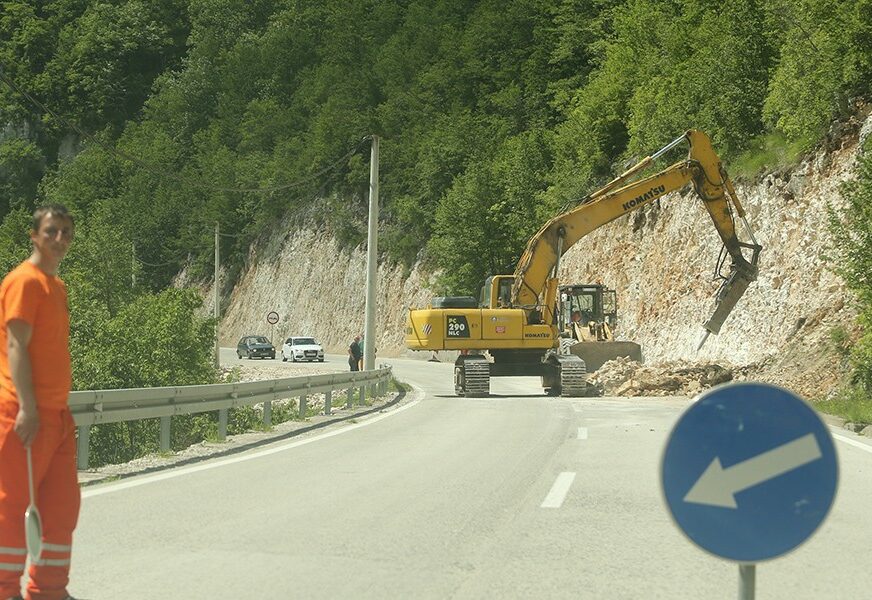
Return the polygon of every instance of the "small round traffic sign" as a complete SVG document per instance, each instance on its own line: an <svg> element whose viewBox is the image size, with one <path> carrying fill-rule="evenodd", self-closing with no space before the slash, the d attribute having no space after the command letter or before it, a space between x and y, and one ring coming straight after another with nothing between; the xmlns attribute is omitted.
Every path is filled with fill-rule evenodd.
<svg viewBox="0 0 872 600"><path fill-rule="evenodd" d="M267 317L267 321L268 323L273 325L279 322L279 314L273 311L268 313Z"/></svg>
<svg viewBox="0 0 872 600"><path fill-rule="evenodd" d="M838 467L834 443L826 426L815 411L799 397L786 389L763 383L742 382L722 385L703 393L680 418L668 439L661 463L662 490L671 516L688 538L704 550L721 557L743 563L752 563L775 558L796 548L815 532L829 513L837 489Z"/></svg>

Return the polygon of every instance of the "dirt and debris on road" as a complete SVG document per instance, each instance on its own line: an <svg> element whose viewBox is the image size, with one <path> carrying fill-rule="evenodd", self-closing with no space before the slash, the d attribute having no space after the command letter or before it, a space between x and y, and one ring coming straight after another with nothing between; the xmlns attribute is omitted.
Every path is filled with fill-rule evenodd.
<svg viewBox="0 0 872 600"><path fill-rule="evenodd" d="M652 364L642 364L624 357L609 361L591 375L590 382L606 396L652 396L681 395L692 397L716 385L731 381L760 381L784 387L811 401L832 396L847 379L848 370L843 360L821 345L809 345L809 351L804 348L793 348L761 362L743 366L737 366L726 363L681 361Z"/></svg>
<svg viewBox="0 0 872 600"><path fill-rule="evenodd" d="M645 365L625 357L621 357L607 362L590 376L590 382L602 390L604 396L693 396L718 384L733 380L732 368L716 363L695 363L682 361Z"/></svg>

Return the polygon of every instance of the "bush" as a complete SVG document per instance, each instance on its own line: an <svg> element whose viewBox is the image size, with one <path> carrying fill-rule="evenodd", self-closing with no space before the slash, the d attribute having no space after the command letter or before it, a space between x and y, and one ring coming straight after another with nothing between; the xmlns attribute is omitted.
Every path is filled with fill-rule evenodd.
<svg viewBox="0 0 872 600"><path fill-rule="evenodd" d="M872 424L872 401L867 390L855 385L843 388L832 398L814 403L816 408L825 413L835 415L845 419L850 422Z"/></svg>
<svg viewBox="0 0 872 600"><path fill-rule="evenodd" d="M194 290L167 289L157 295L142 295L123 308L113 317L100 307L90 303L84 307L84 319L96 320L85 325L93 333L91 337L74 336L71 344L76 389L110 389L208 384L217 382L218 376L213 364L214 340L214 320L199 317L197 313L203 302ZM80 304L73 304L71 311L75 327L78 323Z"/></svg>
<svg viewBox="0 0 872 600"><path fill-rule="evenodd" d="M842 185L842 196L846 203L845 209L841 212L829 206L829 224L834 240L834 247L831 251L835 261L834 268L845 280L848 286L855 294L860 310L859 322L861 329L860 338L850 350L850 360L853 371L852 380L868 393L872 393L872 136L866 140L864 151L859 163L857 178Z"/></svg>

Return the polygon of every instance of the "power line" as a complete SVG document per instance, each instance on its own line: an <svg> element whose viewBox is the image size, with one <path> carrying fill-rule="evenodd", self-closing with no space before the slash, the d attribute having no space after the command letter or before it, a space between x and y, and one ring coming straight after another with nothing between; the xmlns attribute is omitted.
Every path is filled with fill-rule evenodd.
<svg viewBox="0 0 872 600"><path fill-rule="evenodd" d="M187 185L210 191L234 193L273 193L301 186L313 180L347 162L365 143L371 139L370 135L363 137L356 145L337 161L308 176L293 182L276 186L253 188L228 188L211 184L181 176L175 173L167 172L128 154L104 142L97 137L86 132L75 124L55 112L24 90L19 87L5 75L3 65L0 63L0 80L11 89L22 96L45 113L49 114L57 121L103 149L114 156L130 162L155 175L164 178L168 178Z"/></svg>

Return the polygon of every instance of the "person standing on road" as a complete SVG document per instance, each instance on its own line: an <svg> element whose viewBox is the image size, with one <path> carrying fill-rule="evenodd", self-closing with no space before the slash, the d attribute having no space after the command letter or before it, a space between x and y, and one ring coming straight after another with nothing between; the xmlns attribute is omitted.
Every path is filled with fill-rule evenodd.
<svg viewBox="0 0 872 600"><path fill-rule="evenodd" d="M26 595L27 600L72 600L66 589L69 579L72 537L79 515L80 495L77 476L75 426L67 403L72 382L69 346L69 317L66 287L56 273L71 244L74 230L74 219L63 205L48 205L37 208L33 215L30 236L34 250L30 257L7 275L0 285L0 599L20 598L20 582L27 556L24 515L30 501L27 471L26 447L31 449L35 495L42 522L42 551L40 559L30 566Z"/></svg>
<svg viewBox="0 0 872 600"><path fill-rule="evenodd" d="M363 354L360 342L361 338L360 336L356 336L349 347L349 359L348 359L350 370L354 372L360 370L360 362L362 359Z"/></svg>

